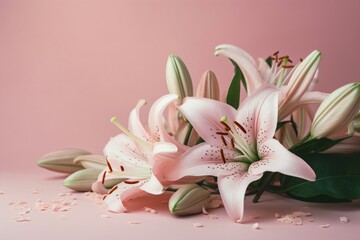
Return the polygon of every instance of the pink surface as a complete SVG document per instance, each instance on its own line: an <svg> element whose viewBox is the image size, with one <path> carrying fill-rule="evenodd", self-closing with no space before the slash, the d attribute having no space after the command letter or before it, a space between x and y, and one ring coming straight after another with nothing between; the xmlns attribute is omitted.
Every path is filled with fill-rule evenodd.
<svg viewBox="0 0 360 240"><path fill-rule="evenodd" d="M274 223L273 213L277 211L282 214L301 209L310 204L269 196L267 201L257 205L247 204L246 215L262 215L258 221L263 229L259 231L253 231L250 223L245 225L233 224L225 215L224 208L214 211L222 220L209 220L203 216L177 219L171 217L164 206L160 206L158 215L152 216L139 212L134 214L112 215L112 219L100 219L104 211L83 198L67 215L67 220L59 221L56 214L32 212L33 221L26 223L16 223L13 216L16 211L6 204L10 200L26 200L32 203L38 196L47 201L61 192L61 179L56 178L56 174L37 169L34 163L42 154L63 147L80 147L99 154L110 136L117 135L118 131L108 120L115 115L125 124L129 112L141 97L151 102L166 92L165 77L165 66L168 54L177 53L185 61L196 85L205 70L210 69L216 73L223 91L227 88L234 71L226 58L212 56L214 48L217 44L230 43L240 46L256 57L269 55L278 50L296 59L303 57L314 49L322 50L323 59L320 65L320 82L317 89L329 91L348 82L359 81L360 73L356 68L360 54L359 1L345 1L315 0L295 1L280 0L272 1L249 0L233 1L173 1L126 1L64 0L60 1L32 0L0 0L0 188L5 194L0 196L0 210L1 239L19 239L25 236L43 237L52 235L52 239L71 239L74 233L94 238L110 236L134 238L152 232L159 238L183 239L184 235L209 239L221 236L225 239L247 236L264 237L310 237L315 235L337 238L348 236L351 240L359 231L359 205L352 204L336 205L311 205L317 222L298 227ZM350 224L339 224L338 219L342 214L352 219ZM200 230L192 227L192 222L201 222L206 226ZM36 186L44 189L39 196L30 194ZM144 223L136 226L130 225L126 221L139 219ZM320 229L319 224L333 223L330 229Z"/></svg>
<svg viewBox="0 0 360 240"><path fill-rule="evenodd" d="M45 239L60 240L77 238L82 239L106 239L110 238L123 239L208 239L290 239L294 240L301 239L358 239L360 232L359 228L360 202L343 204L324 204L306 203L281 197L276 195L265 194L260 203L256 204L251 203L252 196L246 199L245 224L234 224L226 215L224 208L209 210L209 214L218 216L218 219L210 219L205 214L180 218L174 217L168 212L166 204L160 203L167 198L165 196L145 199L133 200L129 208L133 212L120 214L109 213L93 201L85 197L83 193L75 193L70 196L57 196L61 194L72 192L60 186L62 179L61 175L39 170L34 173L11 174L7 173L1 175L8 181L0 183L0 190L4 192L0 197L0 213L1 239ZM44 211L39 211L34 208L34 204L37 199L41 199L44 203L49 203L57 198L73 198L77 198L76 203L70 210L62 212ZM303 225L299 226L276 222L275 213L283 215L290 214L295 211L311 212L313 216L303 217ZM15 205L9 205L10 201L26 201L31 210L29 214L31 221L27 222L16 222L15 220L24 209L17 210ZM154 214L148 213L141 209L145 206L155 209L158 213ZM350 219L350 223L340 223L339 219L342 215ZM260 227L259 231L251 229L254 223L258 223ZM193 227L194 222L202 224L202 228ZM36 195L32 193L37 188L41 188ZM321 225L331 224L328 228L321 228ZM101 218L103 214L111 216L109 218ZM19 176L21 180L26 177L29 181L19 181ZM141 222L138 224L132 224L128 222ZM313 218L315 222L308 222ZM11 185L5 184L11 181Z"/></svg>

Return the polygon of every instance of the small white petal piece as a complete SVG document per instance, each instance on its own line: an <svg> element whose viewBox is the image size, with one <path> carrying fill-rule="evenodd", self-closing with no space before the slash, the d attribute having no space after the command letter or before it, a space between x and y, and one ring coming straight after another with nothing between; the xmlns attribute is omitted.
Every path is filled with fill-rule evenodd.
<svg viewBox="0 0 360 240"><path fill-rule="evenodd" d="M111 216L106 214L103 214L99 217L104 218L111 218Z"/></svg>
<svg viewBox="0 0 360 240"><path fill-rule="evenodd" d="M324 224L319 226L322 228L329 228L330 226L330 224Z"/></svg>
<svg viewBox="0 0 360 240"><path fill-rule="evenodd" d="M135 224L133 225L137 224L141 224L141 222L140 221L132 220L127 222L130 224Z"/></svg>
<svg viewBox="0 0 360 240"><path fill-rule="evenodd" d="M343 216L341 217L340 218L340 222L343 223L348 223L349 221L349 219L347 217Z"/></svg>
<svg viewBox="0 0 360 240"><path fill-rule="evenodd" d="M261 229L260 228L260 227L259 223L255 223L252 225L252 229L257 230Z"/></svg>
<svg viewBox="0 0 360 240"><path fill-rule="evenodd" d="M218 219L220 218L216 215L208 215L207 217L210 219Z"/></svg>
<svg viewBox="0 0 360 240"><path fill-rule="evenodd" d="M0 195L3 195L4 193L4 192L0 190Z"/></svg>
<svg viewBox="0 0 360 240"><path fill-rule="evenodd" d="M193 227L200 228L204 227L204 225L200 223L193 223Z"/></svg>

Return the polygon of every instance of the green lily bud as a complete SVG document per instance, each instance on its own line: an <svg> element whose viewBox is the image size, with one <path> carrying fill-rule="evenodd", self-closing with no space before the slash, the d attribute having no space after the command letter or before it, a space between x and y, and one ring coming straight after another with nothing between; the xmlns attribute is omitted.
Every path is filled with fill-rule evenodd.
<svg viewBox="0 0 360 240"><path fill-rule="evenodd" d="M83 169L73 173L66 178L63 183L64 185L65 186L76 191L84 192L85 191L91 191L91 187L94 182L97 181L98 176L101 172L102 170L91 168L86 168L88 169ZM121 179L109 179L104 182L104 187L107 188L111 188L123 180Z"/></svg>
<svg viewBox="0 0 360 240"><path fill-rule="evenodd" d="M317 111L314 118L311 128L311 136L317 138L327 137L340 131L347 128L357 115L359 111L360 107L360 83L351 83L346 85L339 88L332 93L322 102Z"/></svg>
<svg viewBox="0 0 360 240"><path fill-rule="evenodd" d="M84 168L83 167L80 163L74 163L74 159L78 156L83 155L87 155L92 154L89 152L84 150L78 149L61 149L63 150L58 150L44 155L37 161L37 165L40 167L45 168L52 171L64 173L72 173L77 171Z"/></svg>
<svg viewBox="0 0 360 240"><path fill-rule="evenodd" d="M202 76L202 77L198 86L196 94L197 97L203 97L212 99L217 100L219 100L220 96L220 92L218 82L215 74L211 71L206 71Z"/></svg>
<svg viewBox="0 0 360 240"><path fill-rule="evenodd" d="M74 161L75 164L80 164L85 168L90 168L102 170L107 166L106 159L106 157L101 155L97 155L92 154L88 155L81 155L75 158Z"/></svg>
<svg viewBox="0 0 360 240"><path fill-rule="evenodd" d="M192 82L189 71L184 63L181 59L181 58L175 55L170 55L167 62L166 69L166 80L169 93L177 94L180 98L180 100L188 96L193 96L193 87Z"/></svg>
<svg viewBox="0 0 360 240"><path fill-rule="evenodd" d="M360 132L360 112L359 112L352 122L349 127L350 131L353 131Z"/></svg>
<svg viewBox="0 0 360 240"><path fill-rule="evenodd" d="M209 203L210 199L210 192L196 184L189 184L182 187L175 192L171 197L169 201L169 209L172 214L177 215L189 215L201 213L203 210L203 208L206 209Z"/></svg>

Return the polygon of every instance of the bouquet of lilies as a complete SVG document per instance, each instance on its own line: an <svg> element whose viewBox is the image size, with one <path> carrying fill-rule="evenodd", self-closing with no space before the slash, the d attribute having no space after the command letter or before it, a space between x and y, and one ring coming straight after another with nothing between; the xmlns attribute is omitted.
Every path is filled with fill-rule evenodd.
<svg viewBox="0 0 360 240"><path fill-rule="evenodd" d="M259 58L256 62L246 51L231 45L216 46L215 54L229 58L234 66L235 74L225 95L221 96L217 79L211 70L204 73L194 95L193 83L184 62L177 56L170 54L166 67L166 78L169 94L163 96L153 103L149 112L147 125L140 118L140 110L147 102L141 99L130 113L127 128L114 117L110 121L120 129L120 134L112 138L105 146L103 155L95 155L80 149L61 150L44 155L37 163L41 167L70 174L64 181L64 185L77 191L92 191L102 195L108 209L113 212L125 212L128 200L145 194L158 195L168 191L173 193L169 201L169 211L176 215L186 215L200 213L207 209L212 195L219 195L228 214L234 221L241 222L243 216L245 195L255 194L253 201L257 202L264 191L279 193L299 200L317 202L342 202L360 198L360 82L347 84L328 94L313 90L318 78L318 67L322 54L315 50L296 64L287 56L281 56L278 51L266 59ZM241 102L240 92L246 94Z"/></svg>

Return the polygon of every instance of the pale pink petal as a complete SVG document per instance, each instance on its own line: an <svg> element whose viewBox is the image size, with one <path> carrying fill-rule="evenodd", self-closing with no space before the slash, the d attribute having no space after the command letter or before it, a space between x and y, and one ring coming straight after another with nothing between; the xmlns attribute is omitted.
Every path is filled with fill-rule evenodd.
<svg viewBox="0 0 360 240"><path fill-rule="evenodd" d="M95 181L97 182L92 183L92 187L91 188L93 192L100 194L104 194L108 192L108 189L104 187L103 183L102 185L101 179L100 181Z"/></svg>
<svg viewBox="0 0 360 240"><path fill-rule="evenodd" d="M250 183L259 179L262 177L262 174L256 175L250 175L243 171L242 174L238 174L225 176L220 176L218 179L218 183L221 196L223 203L228 215L235 221L241 221L243 216L244 208L244 199L247 187Z"/></svg>
<svg viewBox="0 0 360 240"><path fill-rule="evenodd" d="M292 115L293 117L294 122L296 123L298 135L298 139L302 139L305 138L308 133L309 133L313 117L312 109L310 109L310 106L306 105L303 106L295 110Z"/></svg>
<svg viewBox="0 0 360 240"><path fill-rule="evenodd" d="M125 162L135 166L144 167L148 166L147 160L145 156L140 152L137 146L134 141L124 134L120 134L115 137L111 138L107 144L104 149L104 154L108 159L111 165L114 165L116 169L121 166Z"/></svg>
<svg viewBox="0 0 360 240"><path fill-rule="evenodd" d="M215 55L223 55L233 60L240 68L245 78L247 85L248 94L250 95L254 92L260 87L262 86L263 82L259 73L257 70L257 68L255 60L245 51L241 49L231 45L219 45L221 46L217 46L215 51Z"/></svg>
<svg viewBox="0 0 360 240"><path fill-rule="evenodd" d="M153 174L148 181L143 184L140 188L142 190L146 192L151 194L156 195L162 194L165 190L165 188L162 183L158 180L154 174Z"/></svg>
<svg viewBox="0 0 360 240"><path fill-rule="evenodd" d="M266 82L270 83L272 78L272 74L270 66L267 63L263 58L258 58L258 70L260 74L262 79Z"/></svg>
<svg viewBox="0 0 360 240"><path fill-rule="evenodd" d="M294 100L289 101L285 104L280 104L279 109L279 121L283 119L289 115L296 110L296 109L305 105L312 104L318 104L322 102L329 94L320 92L305 92L299 100L293 101Z"/></svg>
<svg viewBox="0 0 360 240"><path fill-rule="evenodd" d="M180 99L179 98L178 96L174 94L167 94L158 99L152 106L149 113L149 127L154 136L160 140L158 141L164 142L168 142L176 145L178 149L178 150L183 152L187 150L187 147L177 141L174 137L170 136L168 132L166 130L164 122L164 113L167 107L171 104Z"/></svg>
<svg viewBox="0 0 360 240"><path fill-rule="evenodd" d="M262 160L252 163L249 168L249 174L257 175L266 172L264 171L275 172L279 172L291 176L302 178L311 181L315 181L315 173L309 165L303 160L299 157L289 151L275 139L269 139L260 146L259 151L259 156Z"/></svg>
<svg viewBox="0 0 360 240"><path fill-rule="evenodd" d="M130 112L128 124L129 129L131 133L132 133L136 136L144 141L152 142L150 136L144 127L141 121L140 116L140 108L144 106L146 103L146 101L144 100L140 100L137 104L135 108Z"/></svg>
<svg viewBox="0 0 360 240"><path fill-rule="evenodd" d="M202 143L193 147L184 154L180 160L171 170L168 174L167 178L170 180L176 180L182 178L186 176L213 176L226 175L240 173L247 168L247 165L239 162L233 162L227 161L224 163L220 154L220 149L216 147L210 145L206 143ZM223 149L225 159L229 160L233 159L238 156L237 152L226 149Z"/></svg>
<svg viewBox="0 0 360 240"><path fill-rule="evenodd" d="M121 183L117 185L117 189L110 194L106 196L104 200L105 204L106 204L109 211L116 212L126 212L126 207L124 206L124 202L130 199L132 199L141 196L144 192L138 188L143 185L146 180L144 180L136 183L128 184L124 182Z"/></svg>
<svg viewBox="0 0 360 240"><path fill-rule="evenodd" d="M246 130L246 134L241 130L237 127L236 129L242 140L244 145L248 146L251 151L256 152L256 146L260 145L265 141L274 137L277 124L277 117L278 111L277 107L278 101L278 91L274 88L270 86L267 86L262 88L257 91L252 95L244 100L239 109L236 117L236 121Z"/></svg>
<svg viewBox="0 0 360 240"><path fill-rule="evenodd" d="M220 121L223 116L226 116L230 121L234 120L236 114L236 110L229 105L221 102L210 99L202 98L185 98L184 102L179 108L182 113L186 118L192 125L196 130L202 139L204 139L207 143L223 147L223 143L220 135L216 134L216 132L224 132L224 126Z"/></svg>

